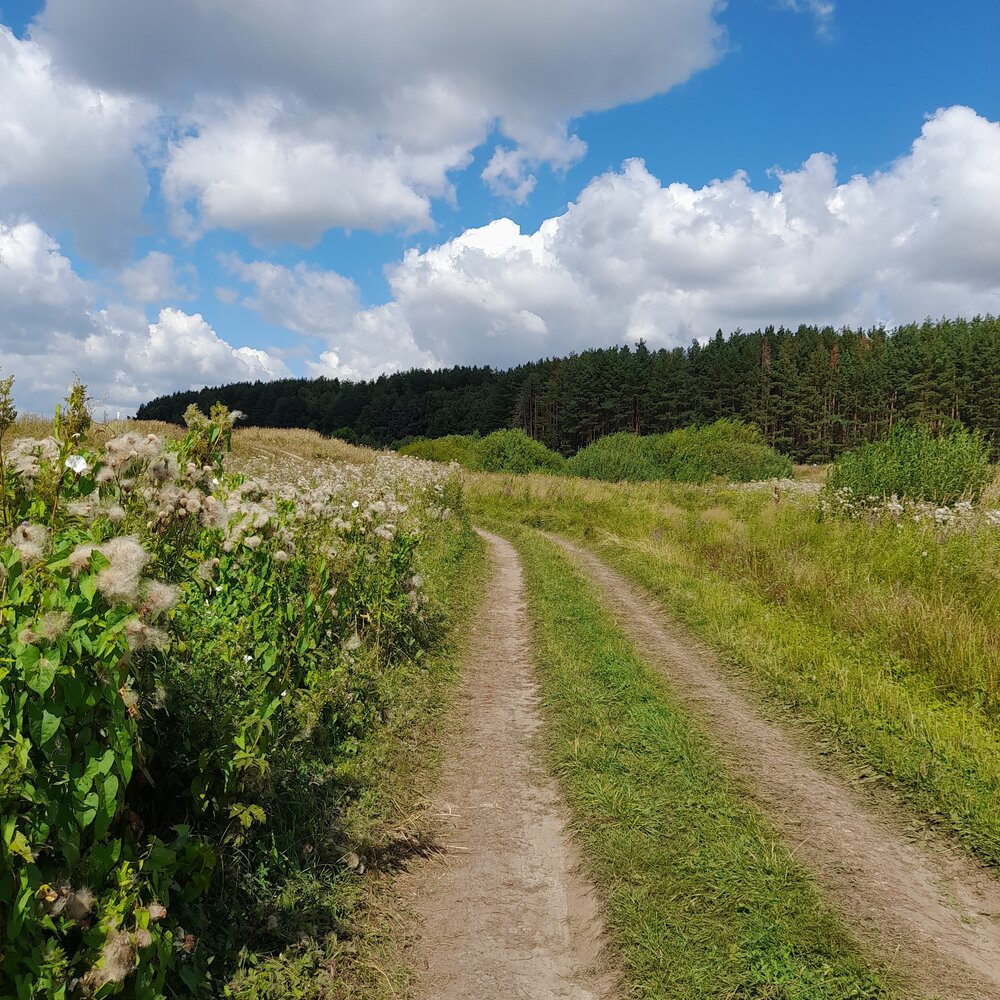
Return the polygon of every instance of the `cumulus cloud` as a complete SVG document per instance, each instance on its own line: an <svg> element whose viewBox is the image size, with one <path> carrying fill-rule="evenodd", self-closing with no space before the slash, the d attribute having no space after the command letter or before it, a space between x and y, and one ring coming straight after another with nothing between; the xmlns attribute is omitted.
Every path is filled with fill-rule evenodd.
<svg viewBox="0 0 1000 1000"><path fill-rule="evenodd" d="M156 304L171 300L185 299L193 297L191 291L182 285L173 259L168 255L159 251L153 251L122 270L119 277L119 282L127 299L133 302L145 304Z"/></svg>
<svg viewBox="0 0 1000 1000"><path fill-rule="evenodd" d="M602 344L645 338L652 346L679 346L722 329L753 328L770 323L890 324L945 314L1000 313L1000 125L966 107L951 107L930 117L909 152L883 172L838 181L834 157L817 152L796 170L778 171L778 191L756 190L743 172L696 189L682 183L662 184L638 159L594 179L563 215L547 220L534 233L524 233L510 220L500 219L421 253L411 249L389 274L393 302L358 314L339 330L312 325L327 339L328 351L312 369L367 376L398 367L437 361L503 365ZM308 298L308 283L298 276L296 295Z"/></svg>
<svg viewBox="0 0 1000 1000"><path fill-rule="evenodd" d="M119 305L98 309L95 304L96 290L78 276L56 242L32 221L0 227L0 300L5 305L0 317L0 367L16 377L15 394L20 407L47 414L64 394L74 375L78 375L107 409L131 413L140 402L165 392L242 379L269 379L290 375L284 363L266 352L247 347L234 347L221 338L202 316L167 307L150 324L139 308Z"/></svg>
<svg viewBox="0 0 1000 1000"><path fill-rule="evenodd" d="M150 104L62 78L44 47L30 40L21 41L0 23L0 217L24 213L51 229L72 228L82 253L106 261L124 254L139 228L141 209L147 194L146 172L134 150L144 141L154 111Z"/></svg>
<svg viewBox="0 0 1000 1000"><path fill-rule="evenodd" d="M532 190L534 168L547 163L561 169L582 155L583 143L567 130L572 118L664 92L717 60L722 42L717 0L576 0L571 4L538 4L532 0L470 6L457 0L429 0L425 3L309 0L223 2L136 0L124 6L116 0L49 0L32 33L63 65L94 86L143 96L169 111L181 124L164 173L164 188L180 230L194 236L213 226L237 229L261 240L293 240L307 245L332 226L414 230L430 225L430 198L451 196L450 173L469 164L472 152L496 130L509 141L499 147L483 178L495 190L521 200Z"/></svg>
<svg viewBox="0 0 1000 1000"><path fill-rule="evenodd" d="M398 304L390 303L369 309L360 309L358 289L353 282L333 271L311 268L302 263L290 268L264 261L245 262L236 255L228 255L223 262L231 274L244 285L250 285L253 290L239 298L242 305L255 311L268 322L311 338L319 338L329 347L315 360L307 361L306 366L310 375L355 379L373 374L403 370L415 367L438 367L442 362L433 354L417 347Z"/></svg>

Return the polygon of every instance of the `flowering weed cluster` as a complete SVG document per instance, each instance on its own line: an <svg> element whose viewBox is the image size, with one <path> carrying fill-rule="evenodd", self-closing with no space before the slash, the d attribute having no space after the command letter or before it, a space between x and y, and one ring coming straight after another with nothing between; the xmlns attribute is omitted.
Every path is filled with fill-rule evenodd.
<svg viewBox="0 0 1000 1000"><path fill-rule="evenodd" d="M895 494L887 498L883 496L856 496L851 487L824 490L819 499L820 514L874 521L888 520L900 523L906 521L934 528L942 535L976 531L980 529L1000 528L1000 509L965 500L939 505L930 502L901 498Z"/></svg>
<svg viewBox="0 0 1000 1000"><path fill-rule="evenodd" d="M288 800L320 790L336 772L336 762L387 709L381 677L389 663L416 662L433 629L420 570L420 542L428 533L456 531L460 498L450 471L420 461L385 458L367 467L332 466L276 475L273 463L235 473L223 467L235 416L219 406L208 416L189 412L187 435L177 443L130 431L99 444L86 416L85 392L78 386L48 438L4 441L15 418L7 379L0 392L0 995L18 997L194 995L219 985L220 964L209 946L229 911L246 904L246 872L261 869Z"/></svg>

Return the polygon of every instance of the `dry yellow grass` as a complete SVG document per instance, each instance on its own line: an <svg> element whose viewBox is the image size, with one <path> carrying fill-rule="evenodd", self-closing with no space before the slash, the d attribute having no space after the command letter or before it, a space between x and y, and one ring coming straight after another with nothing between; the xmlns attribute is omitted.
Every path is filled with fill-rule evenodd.
<svg viewBox="0 0 1000 1000"><path fill-rule="evenodd" d="M240 460L264 456L313 464L317 462L346 462L362 465L372 463L378 453L369 449L358 447L338 439L325 437L314 431L259 428L252 427L234 430L232 441L234 458L238 464Z"/></svg>

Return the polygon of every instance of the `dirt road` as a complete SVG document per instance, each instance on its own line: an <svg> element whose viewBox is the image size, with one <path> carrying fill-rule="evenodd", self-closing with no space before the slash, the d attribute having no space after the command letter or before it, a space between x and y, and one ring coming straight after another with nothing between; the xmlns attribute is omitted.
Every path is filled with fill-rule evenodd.
<svg viewBox="0 0 1000 1000"><path fill-rule="evenodd" d="M877 809L846 782L816 766L797 738L762 718L754 702L685 631L670 624L662 609L588 551L554 536L547 536L564 548L591 582L644 658L661 670L673 690L702 722L728 767L746 787L798 859L812 872L829 900L836 905L861 942L894 967L926 995L956 1000L1000 998L1000 883L982 868L948 845L924 846L909 841L890 804Z"/></svg>
<svg viewBox="0 0 1000 1000"><path fill-rule="evenodd" d="M492 548L493 574L469 651L461 694L456 705L461 727L447 753L435 806L439 855L422 861L402 878L400 892L418 916L418 936L412 951L419 978L415 995L426 1000L599 1000L612 995L613 976L601 969L602 924L593 891L579 871L579 858L567 830L567 812L555 782L544 773L535 735L540 723L521 570L515 551L504 539L483 533Z"/></svg>

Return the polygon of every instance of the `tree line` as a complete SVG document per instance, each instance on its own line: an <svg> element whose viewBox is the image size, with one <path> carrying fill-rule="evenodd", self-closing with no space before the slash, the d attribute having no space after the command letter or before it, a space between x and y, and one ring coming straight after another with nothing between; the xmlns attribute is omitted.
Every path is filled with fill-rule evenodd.
<svg viewBox="0 0 1000 1000"><path fill-rule="evenodd" d="M902 420L919 422L939 431L957 423L982 432L1000 450L1000 318L977 316L971 319L945 319L895 327L860 329L807 326L736 332L685 348L651 350L644 344L587 350L567 357L542 359L506 370L461 366L437 371L415 370L357 382L320 378L238 383L160 397L140 406L137 417L178 422L192 401L205 409L217 400L244 412L250 424L271 427L304 427L379 447L418 437L486 433L505 427L518 427L556 451L569 455L604 435L620 430L652 434L732 416L758 425L769 443L799 461L827 461L858 443L880 437Z"/></svg>

